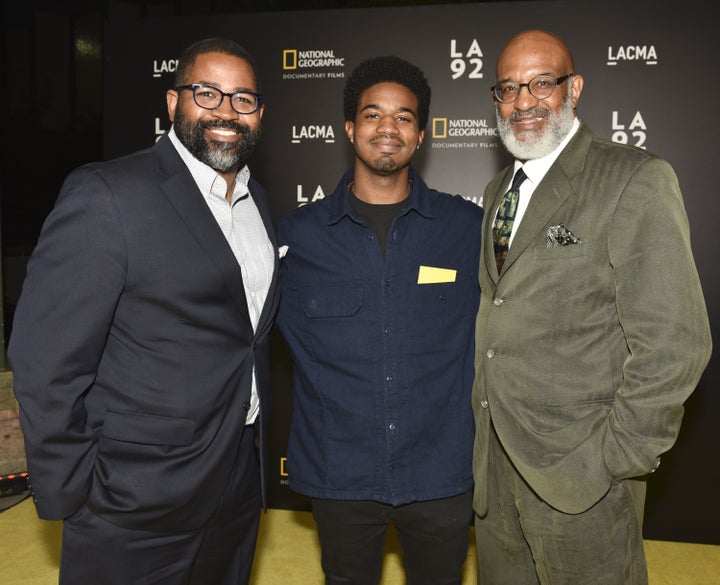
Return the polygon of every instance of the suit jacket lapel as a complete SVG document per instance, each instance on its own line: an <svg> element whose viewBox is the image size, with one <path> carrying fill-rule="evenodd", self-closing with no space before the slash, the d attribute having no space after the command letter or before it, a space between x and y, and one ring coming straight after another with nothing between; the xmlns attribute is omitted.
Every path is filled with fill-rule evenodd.
<svg viewBox="0 0 720 585"><path fill-rule="evenodd" d="M273 319L279 299L277 293L278 289L279 259L276 236L267 197L261 186L252 178L249 187L251 195L258 209L274 251L273 257L274 261L272 278L268 292L258 323L256 330L256 335L261 336L273 323Z"/></svg>
<svg viewBox="0 0 720 585"><path fill-rule="evenodd" d="M567 177L554 166L553 166L535 190L520 224L514 237L503 268L503 273L510 268L516 260L538 236L538 232L545 230L551 217L563 203L572 193Z"/></svg>
<svg viewBox="0 0 720 585"><path fill-rule="evenodd" d="M160 185L168 200L206 254L211 264L216 267L229 293L243 317L250 326L250 320L241 271L237 261L221 230L198 189L189 171L165 135L155 146L159 159L159 172L168 178Z"/></svg>
<svg viewBox="0 0 720 585"><path fill-rule="evenodd" d="M572 177L582 172L586 156L592 140L592 134L582 122L576 134L563 150L535 190L513 240L503 267L503 274L510 269L516 260L538 236L539 231L544 233L550 223L550 219L563 204L574 192L571 182ZM500 198L494 204L496 210Z"/></svg>
<svg viewBox="0 0 720 585"><path fill-rule="evenodd" d="M509 184L512 176L514 166L510 165L506 170L502 177L494 186L490 184L485 196L490 195L489 200L485 201L488 211L485 215L484 222L484 229L487 239L488 245L484 245L484 259L489 275L495 284L499 277L497 270L497 265L495 257L493 241L493 228L498 208L506 190L505 186Z"/></svg>

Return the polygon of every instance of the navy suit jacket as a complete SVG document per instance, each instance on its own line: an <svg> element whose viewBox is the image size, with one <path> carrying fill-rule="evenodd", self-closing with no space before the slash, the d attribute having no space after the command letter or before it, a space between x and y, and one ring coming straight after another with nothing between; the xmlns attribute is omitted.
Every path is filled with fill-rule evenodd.
<svg viewBox="0 0 720 585"><path fill-rule="evenodd" d="M258 421L262 470L266 468L265 432L269 406L269 334L277 306L277 252L271 287L257 329L253 331L246 302L240 267L197 186L166 135L153 147L110 162L85 165L68 176L30 260L14 322L9 350L26 449L32 491L40 518L64 519L85 505L108 521L125 527L161 530L187 530L203 525L216 507L237 452L250 400L252 369L256 368L261 407ZM275 249L276 243L266 195L254 179L249 186Z"/></svg>

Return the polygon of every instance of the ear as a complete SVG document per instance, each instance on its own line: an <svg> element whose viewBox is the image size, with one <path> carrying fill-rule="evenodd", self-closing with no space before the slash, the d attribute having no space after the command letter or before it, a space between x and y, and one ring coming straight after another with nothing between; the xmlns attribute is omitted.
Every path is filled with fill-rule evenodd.
<svg viewBox="0 0 720 585"><path fill-rule="evenodd" d="M166 91L166 100L168 112L169 119L171 123L174 122L175 112L177 105L179 97L177 91L171 89Z"/></svg>
<svg viewBox="0 0 720 585"><path fill-rule="evenodd" d="M423 129L424 130L420 130L418 134L418 142L417 147L418 149L421 145L424 139L425 134L425 130Z"/></svg>
<svg viewBox="0 0 720 585"><path fill-rule="evenodd" d="M354 127L355 125L353 121L346 121L345 124L345 128L346 134L352 144L354 141Z"/></svg>
<svg viewBox="0 0 720 585"><path fill-rule="evenodd" d="M573 108L576 109L583 88L584 82L582 75L578 74L573 76L570 80L572 85L572 100Z"/></svg>

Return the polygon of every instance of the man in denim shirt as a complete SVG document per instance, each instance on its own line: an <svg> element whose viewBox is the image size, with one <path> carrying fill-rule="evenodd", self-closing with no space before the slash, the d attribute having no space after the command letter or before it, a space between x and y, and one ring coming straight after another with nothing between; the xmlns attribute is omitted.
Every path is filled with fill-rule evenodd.
<svg viewBox="0 0 720 585"><path fill-rule="evenodd" d="M293 211L279 225L279 244L288 248L281 267L283 286L279 323L294 356L294 406L288 454L290 488L311 498L317 524L327 585L375 585L380 578L387 525L395 525L404 553L403 560L409 585L461 583L471 521L473 421L470 398L473 378L474 320L479 301L478 271L483 209L460 197L430 190L409 162L423 140L429 112L430 89L421 70L398 57L381 57L362 62L347 80L344 97L345 129L355 151L354 168L345 173L332 196Z"/></svg>

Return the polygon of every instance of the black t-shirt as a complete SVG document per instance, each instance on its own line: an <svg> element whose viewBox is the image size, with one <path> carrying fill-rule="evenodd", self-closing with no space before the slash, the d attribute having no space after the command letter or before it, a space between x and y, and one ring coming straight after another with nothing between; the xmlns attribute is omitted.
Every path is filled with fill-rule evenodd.
<svg viewBox="0 0 720 585"><path fill-rule="evenodd" d="M383 257L385 256L389 231L393 221L405 208L406 199L396 203L386 204L374 204L368 203L358 198L350 191L350 200L353 211L371 227L373 228L377 235Z"/></svg>

